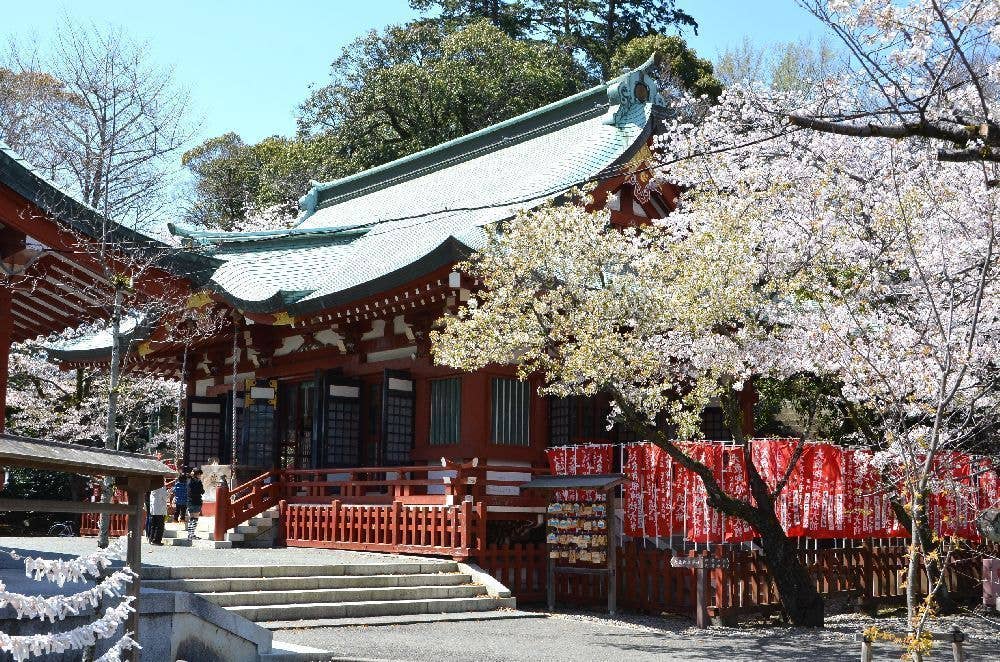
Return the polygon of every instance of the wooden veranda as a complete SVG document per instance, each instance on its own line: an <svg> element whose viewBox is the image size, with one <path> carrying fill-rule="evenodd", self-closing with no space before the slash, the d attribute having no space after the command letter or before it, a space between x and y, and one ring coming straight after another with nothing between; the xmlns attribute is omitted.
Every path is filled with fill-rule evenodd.
<svg viewBox="0 0 1000 662"><path fill-rule="evenodd" d="M127 594L135 598L134 609L127 626L137 641L139 637L139 604L141 557L141 539L144 521L143 506L147 492L164 484L164 479L174 474L167 466L154 457L60 442L0 434L0 468L27 468L51 471L113 477L117 485L128 493L128 504L102 503L88 503L54 500L4 498L0 489L0 511L36 511L62 513L76 513L95 512L128 515L127 564L135 574ZM139 661L139 651L133 648L130 658L135 662Z"/></svg>

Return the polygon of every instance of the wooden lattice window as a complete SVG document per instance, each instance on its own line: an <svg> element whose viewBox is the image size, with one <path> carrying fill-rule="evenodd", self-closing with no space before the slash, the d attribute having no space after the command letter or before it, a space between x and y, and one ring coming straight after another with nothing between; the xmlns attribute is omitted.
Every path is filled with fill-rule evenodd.
<svg viewBox="0 0 1000 662"><path fill-rule="evenodd" d="M237 458L239 464L261 468L274 466L275 458L275 448L277 441L276 417L277 397L277 381L247 380L244 401L243 424L242 436L243 445L241 457Z"/></svg>
<svg viewBox="0 0 1000 662"><path fill-rule="evenodd" d="M211 398L193 397L189 399L187 410L186 441L185 458L184 463L191 466L197 466L208 463L212 459L220 459L222 455L222 437L225 407L221 398Z"/></svg>
<svg viewBox="0 0 1000 662"><path fill-rule="evenodd" d="M549 446L561 446L570 444L572 439L573 425L573 397L549 397L549 429L550 435Z"/></svg>
<svg viewBox="0 0 1000 662"><path fill-rule="evenodd" d="M461 412L461 377L432 380L430 384L430 429L429 444L434 445L444 445L460 443Z"/></svg>
<svg viewBox="0 0 1000 662"><path fill-rule="evenodd" d="M530 446L529 430L530 426L530 385L526 382L511 378L493 377L492 382L491 413L492 442L499 445Z"/></svg>
<svg viewBox="0 0 1000 662"><path fill-rule="evenodd" d="M358 466L360 459L360 427L361 421L360 398L353 398L331 397L327 405L326 435L325 454L327 466L342 467Z"/></svg>
<svg viewBox="0 0 1000 662"><path fill-rule="evenodd" d="M211 418L198 416L193 418L189 421L190 431L188 449L187 464L194 466L208 463L212 458L219 459L219 441L221 430L221 423L217 417Z"/></svg>
<svg viewBox="0 0 1000 662"><path fill-rule="evenodd" d="M273 464L274 454L275 424L275 407L265 402L251 404L245 408L245 423L244 427L245 441L244 451L241 463L257 467L268 467Z"/></svg>
<svg viewBox="0 0 1000 662"><path fill-rule="evenodd" d="M407 372L397 371L386 371L383 383L383 459L386 466L409 464L414 440L414 383Z"/></svg>
<svg viewBox="0 0 1000 662"><path fill-rule="evenodd" d="M705 439L711 440L726 441L731 440L732 434L726 421L725 412L721 407L716 406L714 407L707 407L702 414L702 421L701 430Z"/></svg>

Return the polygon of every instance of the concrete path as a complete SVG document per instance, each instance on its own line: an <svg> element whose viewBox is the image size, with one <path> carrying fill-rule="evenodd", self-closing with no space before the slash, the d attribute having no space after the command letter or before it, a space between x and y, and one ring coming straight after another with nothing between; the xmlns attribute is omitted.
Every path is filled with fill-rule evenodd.
<svg viewBox="0 0 1000 662"><path fill-rule="evenodd" d="M853 617L843 621L831 620L824 631L777 627L713 628L704 631L693 628L689 619L650 619L641 617L623 621L590 616L556 615L547 618L371 627L324 628L305 630L277 630L274 637L297 644L319 648L341 657L412 662L522 662L528 660L535 662L742 662L775 661L856 662L861 649L852 639L860 624ZM980 637L971 645L968 661L996 660L997 639ZM899 661L900 652L887 647L876 656L877 662ZM925 662L951 661L951 652L942 647ZM659 623L655 627L636 623Z"/></svg>

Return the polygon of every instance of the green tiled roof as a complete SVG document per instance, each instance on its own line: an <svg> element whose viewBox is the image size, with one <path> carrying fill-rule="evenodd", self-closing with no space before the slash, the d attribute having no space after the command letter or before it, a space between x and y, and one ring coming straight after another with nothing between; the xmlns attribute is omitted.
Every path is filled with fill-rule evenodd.
<svg viewBox="0 0 1000 662"><path fill-rule="evenodd" d="M223 262L212 277L211 286L237 307L252 312L288 312L294 315L307 314L383 291L462 258L483 245L484 227L511 217L519 210L537 206L621 164L643 145L651 129L655 105L634 100L630 93L641 79L650 89L650 99L657 100L655 83L645 73L652 62L616 80L469 135L373 169L333 182L315 185L299 204L304 211L294 229L263 233L206 233L176 231Z"/></svg>
<svg viewBox="0 0 1000 662"><path fill-rule="evenodd" d="M51 357L61 361L88 360L106 358L112 345L112 335L110 327L69 339L47 342L43 346ZM140 320L132 316L122 319L120 339L124 348L132 347L134 343L145 340L154 329L156 325L150 320Z"/></svg>

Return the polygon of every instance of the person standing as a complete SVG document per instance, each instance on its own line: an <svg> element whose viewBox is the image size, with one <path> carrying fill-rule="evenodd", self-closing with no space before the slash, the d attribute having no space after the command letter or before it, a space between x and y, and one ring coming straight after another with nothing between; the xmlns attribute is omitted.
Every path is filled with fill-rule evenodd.
<svg viewBox="0 0 1000 662"><path fill-rule="evenodd" d="M173 522L185 521L187 517L188 495L188 475L185 473L180 473L173 487L174 509L174 513Z"/></svg>
<svg viewBox="0 0 1000 662"><path fill-rule="evenodd" d="M194 470L188 486L188 509L187 536L188 540L194 540L199 538L195 534L198 519L201 513L203 502L203 497L205 490L201 479L204 472L199 468Z"/></svg>
<svg viewBox="0 0 1000 662"><path fill-rule="evenodd" d="M167 504L167 493L165 485L149 492L149 526L147 535L151 544L161 546L165 527L165 519L168 511Z"/></svg>

